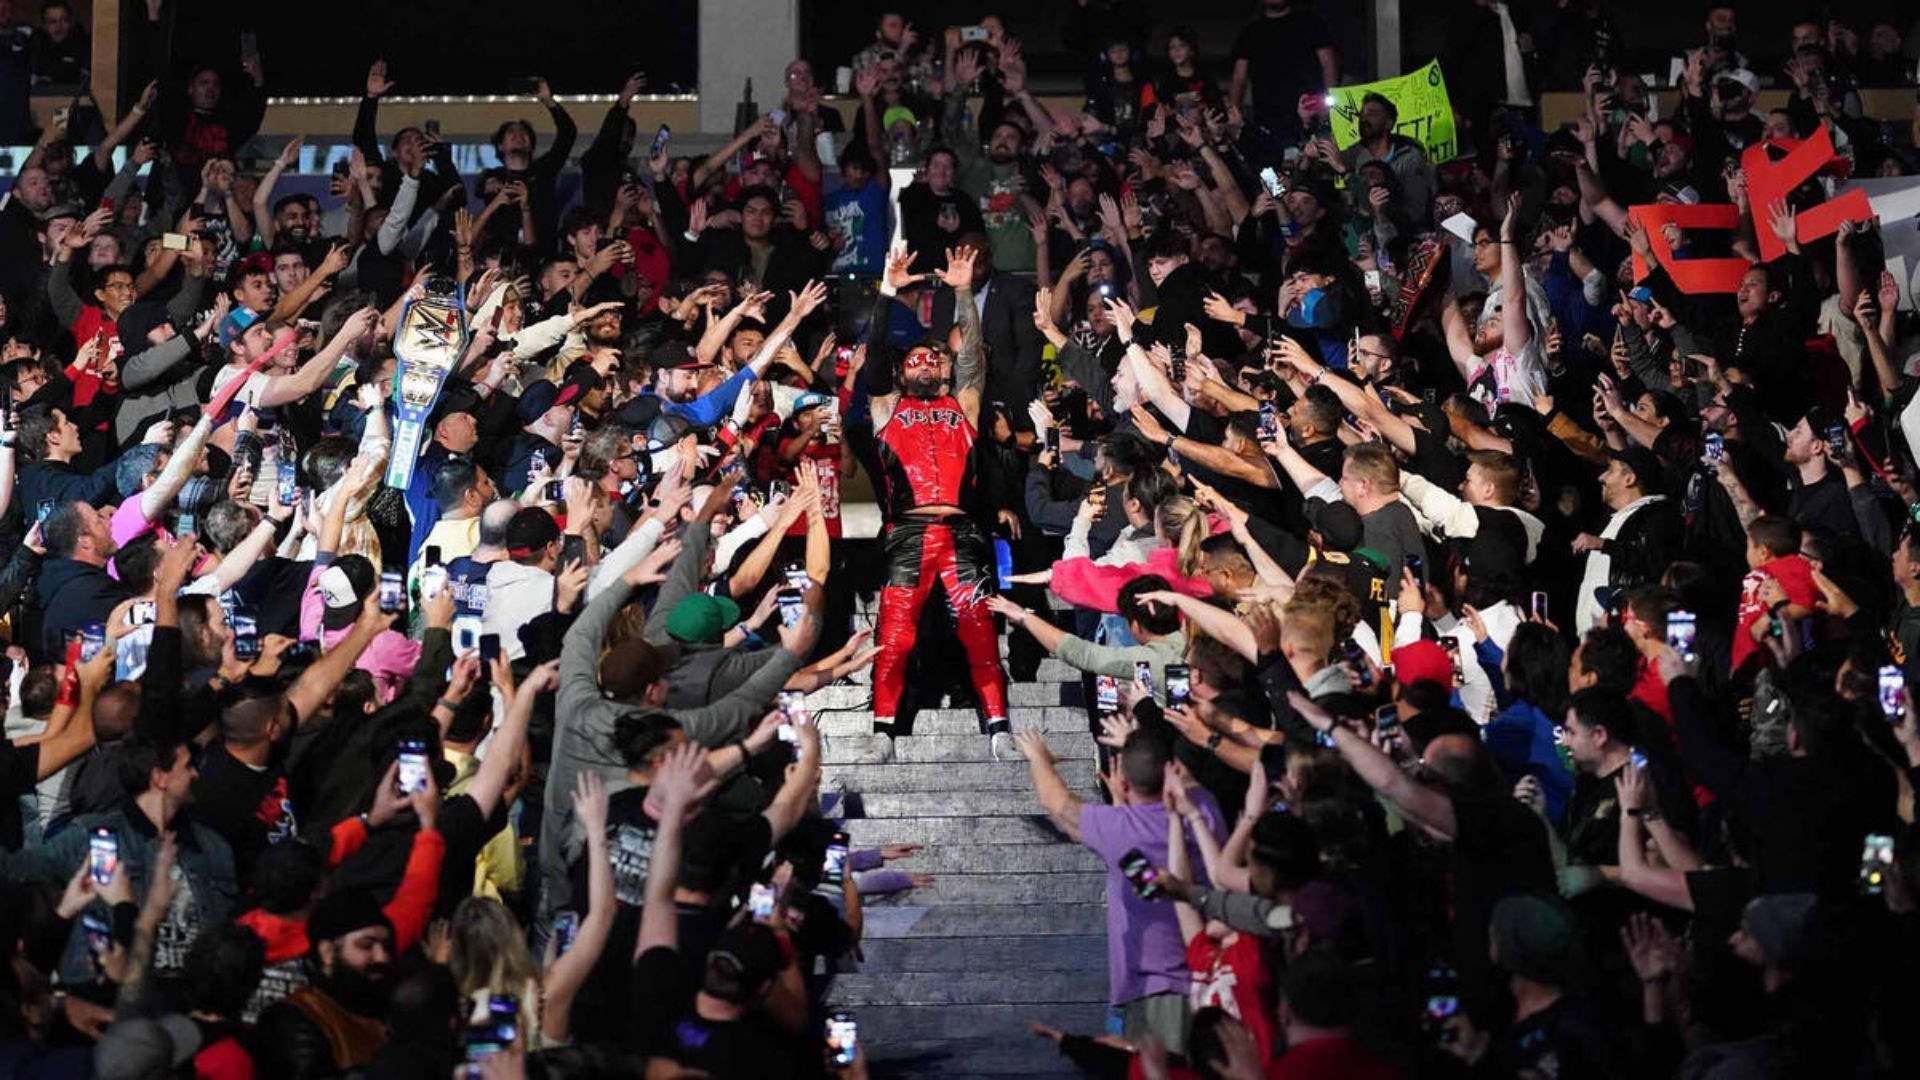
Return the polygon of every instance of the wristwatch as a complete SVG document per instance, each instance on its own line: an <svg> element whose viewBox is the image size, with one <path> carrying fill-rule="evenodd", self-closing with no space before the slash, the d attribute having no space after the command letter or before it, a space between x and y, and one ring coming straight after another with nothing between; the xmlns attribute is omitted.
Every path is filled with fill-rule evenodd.
<svg viewBox="0 0 1920 1080"><path fill-rule="evenodd" d="M1205 747L1210 751L1216 751L1223 740L1223 734L1218 731L1214 731L1205 742Z"/></svg>

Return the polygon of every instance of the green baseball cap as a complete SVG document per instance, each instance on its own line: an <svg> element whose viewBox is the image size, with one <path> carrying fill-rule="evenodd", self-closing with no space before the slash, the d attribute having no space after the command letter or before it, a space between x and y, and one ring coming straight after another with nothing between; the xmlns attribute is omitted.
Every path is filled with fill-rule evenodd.
<svg viewBox="0 0 1920 1080"><path fill-rule="evenodd" d="M727 630L740 619L740 607L732 599L696 593L682 599L669 614L665 629L672 638L684 644L711 644L719 641Z"/></svg>

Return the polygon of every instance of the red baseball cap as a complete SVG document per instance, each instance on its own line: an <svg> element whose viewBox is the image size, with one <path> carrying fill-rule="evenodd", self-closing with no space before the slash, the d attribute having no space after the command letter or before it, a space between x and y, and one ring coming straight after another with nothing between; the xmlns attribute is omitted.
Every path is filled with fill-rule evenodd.
<svg viewBox="0 0 1920 1080"><path fill-rule="evenodd" d="M1435 682L1445 686L1452 685L1452 664L1445 650L1434 641L1418 640L1395 648L1391 656L1396 680L1404 687L1423 681Z"/></svg>

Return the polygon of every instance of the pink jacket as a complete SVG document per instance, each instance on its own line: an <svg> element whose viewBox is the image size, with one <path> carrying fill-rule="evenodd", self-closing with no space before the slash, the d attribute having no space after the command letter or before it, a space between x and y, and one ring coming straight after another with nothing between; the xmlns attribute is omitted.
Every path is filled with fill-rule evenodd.
<svg viewBox="0 0 1920 1080"><path fill-rule="evenodd" d="M1063 560L1055 565L1051 580L1051 591L1076 606L1107 613L1118 613L1118 592L1126 583L1141 575L1156 574L1168 579L1175 591L1200 598L1211 597L1212 589L1204 579L1184 576L1177 569L1178 551L1171 547L1160 547L1150 551L1145 562L1114 566L1100 564L1089 558L1075 558Z"/></svg>
<svg viewBox="0 0 1920 1080"><path fill-rule="evenodd" d="M394 630L386 630L378 634L358 659L355 666L372 674L381 703L389 702L413 674L421 652L421 644ZM323 649L330 649L351 632L351 626L322 632L324 602L317 586L318 577L326 567L316 566L311 574L300 605L300 635L302 640L320 640Z"/></svg>

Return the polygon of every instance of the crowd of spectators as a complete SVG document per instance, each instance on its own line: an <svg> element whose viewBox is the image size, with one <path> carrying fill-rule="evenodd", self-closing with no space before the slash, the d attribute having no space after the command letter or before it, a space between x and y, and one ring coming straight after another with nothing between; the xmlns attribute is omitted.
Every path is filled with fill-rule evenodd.
<svg viewBox="0 0 1920 1080"><path fill-rule="evenodd" d="M0 768L0 1072L23 1077L859 1076L882 1071L889 1051L822 1003L860 951L863 894L908 893L929 879L886 866L912 845L850 851L804 696L874 662L858 600L878 583L870 541L847 534L845 498L882 482L871 401L901 345L961 337L986 364L968 511L1006 545L1012 569L991 600L1015 682L1052 654L1080 671L1099 775L1075 775L1030 726L1011 732L1047 821L1107 867L1109 1030L1032 1029L1095 1077L1914 1076L1920 1065L1909 958L1920 948L1920 715L1907 702L1920 648L1920 320L1877 218L1805 227L1847 179L1920 174L1908 118L1866 115L1861 88L1914 82L1894 23L1808 20L1785 42L1741 42L1732 6L1708 8L1703 42L1677 44L1668 109L1613 56L1627 46L1600 0L1548 5L1522 29L1505 4L1464 5L1450 61L1460 156L1435 162L1385 95L1365 99L1351 146L1332 138L1326 92L1343 81L1335 34L1307 3L1266 0L1232 43L1148 22L1132 3L1076 0L1071 41L1090 66L1079 108L1034 93L1021 43L997 19L923 35L899 13L882 16L840 103L795 59L773 110L704 158L633 121L636 73L575 156L576 122L540 81L545 120L502 124L482 175L462 177L437 130L381 125L402 62L369 66L348 163L323 199L279 190L302 141L261 148L265 74L257 53L171 71L89 148L48 124L0 203L0 591L7 640ZM413 304L451 293L466 311L448 375L398 487L395 338ZM1781 199L1749 200L1743 150L1826 136L1838 157ZM952 628L926 619L900 716L968 694ZM72 24L14 34L2 0L0 65L78 63ZM1732 229L1646 228L1632 207L1731 205ZM1737 293L1683 292L1700 260L1743 262ZM1583 115L1543 131L1534 94L1576 90ZM1785 56L1771 113L1744 50Z"/></svg>

